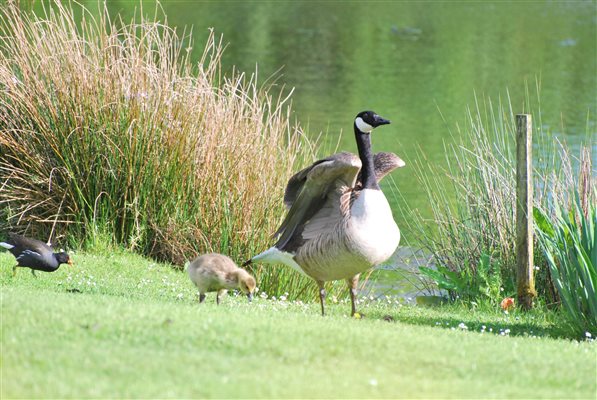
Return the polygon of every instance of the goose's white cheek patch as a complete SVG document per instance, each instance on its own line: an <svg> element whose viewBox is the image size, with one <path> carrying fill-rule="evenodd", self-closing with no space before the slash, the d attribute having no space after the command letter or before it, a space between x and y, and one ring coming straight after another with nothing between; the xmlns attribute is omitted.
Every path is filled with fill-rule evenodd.
<svg viewBox="0 0 597 400"><path fill-rule="evenodd" d="M362 132L368 133L372 131L373 130L373 126L370 125L364 121L361 117L357 117L355 120L355 123L358 129Z"/></svg>

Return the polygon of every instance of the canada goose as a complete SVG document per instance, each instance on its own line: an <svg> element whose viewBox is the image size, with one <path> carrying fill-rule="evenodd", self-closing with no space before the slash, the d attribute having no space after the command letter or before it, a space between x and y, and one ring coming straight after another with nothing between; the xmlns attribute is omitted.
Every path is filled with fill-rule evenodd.
<svg viewBox="0 0 597 400"><path fill-rule="evenodd" d="M349 287L352 306L352 316L356 313L355 300L359 274L389 258L397 248L400 238L400 232L395 222L388 202L378 184L379 180L393 170L406 164L394 153L382 153L372 154L370 134L374 128L391 122L370 111L364 111L355 116L354 129L359 156L346 152L339 153L316 162L292 176L287 184L284 201L289 209L287 215L274 236L278 239L274 246L248 260L244 265L254 262L282 263L314 279L319 287L322 315L324 315L325 281L346 279Z"/></svg>
<svg viewBox="0 0 597 400"><path fill-rule="evenodd" d="M187 271L191 280L198 288L200 295L199 299L201 304L205 299L205 292L217 291L216 301L219 306L220 301L220 297L226 293L228 289L239 289L248 296L249 301L251 301L256 285L256 281L248 272L243 269L238 267L230 258L224 255L215 253L211 253L198 256L188 267Z"/></svg>
<svg viewBox="0 0 597 400"><path fill-rule="evenodd" d="M0 242L0 246L6 248L15 256L17 263L13 268L13 276L16 275L16 271L17 267L25 267L30 268L33 275L35 276L35 270L50 272L56 271L62 263L72 265L72 262L68 254L65 252L54 253L52 247L38 240L29 238L12 233L8 233L8 238L6 242Z"/></svg>

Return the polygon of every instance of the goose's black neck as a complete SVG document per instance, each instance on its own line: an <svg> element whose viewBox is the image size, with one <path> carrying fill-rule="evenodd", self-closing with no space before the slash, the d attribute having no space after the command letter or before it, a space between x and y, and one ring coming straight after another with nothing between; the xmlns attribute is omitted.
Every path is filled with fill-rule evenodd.
<svg viewBox="0 0 597 400"><path fill-rule="evenodd" d="M357 128L355 123L354 130L359 156L362 163L361 174L363 189L380 189L375 175L374 160L371 148L371 142L370 133L364 133Z"/></svg>

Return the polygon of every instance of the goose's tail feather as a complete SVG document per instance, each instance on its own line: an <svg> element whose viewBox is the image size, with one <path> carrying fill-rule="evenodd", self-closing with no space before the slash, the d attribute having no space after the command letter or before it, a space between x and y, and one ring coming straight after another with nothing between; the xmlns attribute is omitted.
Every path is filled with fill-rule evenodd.
<svg viewBox="0 0 597 400"><path fill-rule="evenodd" d="M294 255L295 254L279 250L275 245L267 250L255 256L243 264L243 266L249 265L254 262L260 262L270 264L283 264L288 266L294 269L301 274L306 275L301 268L294 259Z"/></svg>

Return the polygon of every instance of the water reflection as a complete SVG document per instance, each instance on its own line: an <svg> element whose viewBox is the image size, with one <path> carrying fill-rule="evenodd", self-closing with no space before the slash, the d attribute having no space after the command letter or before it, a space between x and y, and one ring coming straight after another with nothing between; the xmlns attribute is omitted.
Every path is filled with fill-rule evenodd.
<svg viewBox="0 0 597 400"><path fill-rule="evenodd" d="M282 68L278 83L295 88L293 103L296 116L313 136L328 131L328 143L335 143L340 132L344 132L340 145L341 150L356 151L352 133L352 119L362 109L373 109L392 120L392 126L374 136L374 150L396 151L407 163L407 167L392 174L407 202L421 206L424 214L428 212L424 195L408 168L420 146L431 163L443 164L444 142L453 142L456 124L464 122L467 106L474 106L475 97L510 97L515 112L525 111L524 100L527 85L534 93L535 82L540 82L540 102L534 101L534 108L542 111L542 126L558 133L569 142L576 143L586 137L587 131L594 133L597 110L597 24L594 1L556 2L356 2L182 1L161 2L170 26L193 26L194 58L199 57L210 26L223 35L228 46L223 59L225 72L235 67L251 73L258 64L260 77L264 79ZM125 21L131 18L140 3L128 0L112 0L106 3L112 15L121 14ZM155 1L142 1L144 13L153 15ZM98 5L95 0L82 2L92 9Z"/></svg>
<svg viewBox="0 0 597 400"><path fill-rule="evenodd" d="M425 162L443 164L445 143L457 140L455 126L463 123L467 106L474 106L475 96L510 97L515 112L526 111L524 104L526 86L534 91L536 81L540 89L540 103L535 100L534 107L542 112L541 127L557 132L573 145L586 137L587 130L594 135L597 110L597 21L593 1L554 2L349 2L179 1L161 2L170 26L193 26L194 58L199 59L210 26L229 43L223 59L225 72L234 67L251 73L258 64L260 77L264 79L282 68L278 83L295 89L293 103L296 116L313 136L326 131L328 143L336 143L338 133L344 132L339 149L357 152L351 130L353 118L362 109L372 109L392 120L392 125L374 135L374 150L394 151L407 162L407 168L397 170L392 177L407 202L420 208L422 213L430 215L423 191L408 168L416 156L415 150L419 148L427 155ZM105 3L113 16L120 14L129 21L140 3L128 0L111 0ZM144 12L153 15L155 1L142 1ZM394 260L392 268L402 262L401 269L409 273L414 264ZM413 291L414 286L394 288L376 288L377 292L387 290ZM97 6L96 0L82 1L90 10ZM388 178L382 188L391 194ZM401 216L396 214L397 224L402 225ZM398 198L389 194L390 201L397 202Z"/></svg>

